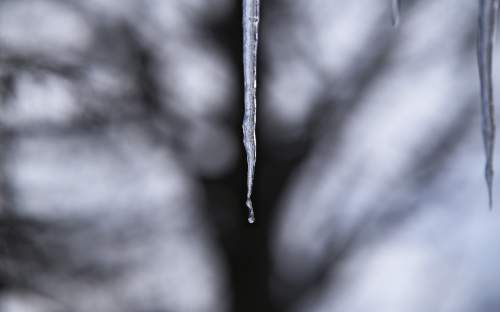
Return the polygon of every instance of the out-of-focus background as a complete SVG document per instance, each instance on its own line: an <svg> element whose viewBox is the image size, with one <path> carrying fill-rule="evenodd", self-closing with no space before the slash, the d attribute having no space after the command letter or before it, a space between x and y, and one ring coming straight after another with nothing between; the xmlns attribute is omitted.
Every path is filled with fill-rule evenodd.
<svg viewBox="0 0 500 312"><path fill-rule="evenodd" d="M242 96L241 3L227 0L0 0L0 312L223 312L228 311L383 312L491 312L500 310L500 180L495 186L495 208L489 212L483 175L484 159L480 125L479 86L475 55L477 0L402 0L402 26L391 27L390 0L262 0L259 65L258 156L255 195L256 225L246 224L245 193L245 158L241 142ZM500 74L499 61L493 71Z"/></svg>

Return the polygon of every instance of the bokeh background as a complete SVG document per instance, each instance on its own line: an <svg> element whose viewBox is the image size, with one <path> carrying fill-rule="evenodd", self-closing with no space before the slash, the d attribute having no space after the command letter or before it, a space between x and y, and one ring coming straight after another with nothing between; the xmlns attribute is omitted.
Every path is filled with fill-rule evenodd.
<svg viewBox="0 0 500 312"><path fill-rule="evenodd" d="M228 0L0 0L0 312L223 312L228 311L383 312L487 312L500 311L500 180L495 186L495 208L489 212L483 175L484 157L480 123L479 88L475 54L477 0L402 0L402 26L392 28L390 0L262 0L259 66L258 155L254 200L257 222L253 225L246 224L245 193L245 157L241 143L242 93L241 3ZM495 63L494 73L500 73L500 62Z"/></svg>

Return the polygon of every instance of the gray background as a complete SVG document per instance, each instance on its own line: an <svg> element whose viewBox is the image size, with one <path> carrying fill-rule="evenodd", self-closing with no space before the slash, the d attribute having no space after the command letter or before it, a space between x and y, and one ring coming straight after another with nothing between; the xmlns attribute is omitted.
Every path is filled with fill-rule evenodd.
<svg viewBox="0 0 500 312"><path fill-rule="evenodd" d="M475 54L477 2L468 0L403 0L401 28L391 28L390 0L312 0L262 1L259 88L257 173L254 200L257 224L246 225L245 194L245 167L240 124L242 116L241 5L237 0L1 0L0 13L0 312L164 312L282 311L487 312L500 310L500 227L499 204L490 213L483 176L484 158L480 125L479 86ZM500 194L497 182L493 191L498 203ZM500 72L500 62L495 62L494 74Z"/></svg>

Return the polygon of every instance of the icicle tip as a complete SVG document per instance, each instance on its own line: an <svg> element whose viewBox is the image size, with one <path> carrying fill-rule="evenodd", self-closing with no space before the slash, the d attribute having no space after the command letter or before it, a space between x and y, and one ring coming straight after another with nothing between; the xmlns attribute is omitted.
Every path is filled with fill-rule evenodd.
<svg viewBox="0 0 500 312"><path fill-rule="evenodd" d="M493 208L493 174L494 176L493 170L489 164L486 166L485 175L485 179L487 184L488 196L488 200L490 212Z"/></svg>
<svg viewBox="0 0 500 312"><path fill-rule="evenodd" d="M253 224L255 221L255 219L253 207L251 199L247 199L246 204L246 205L248 209L248 223Z"/></svg>

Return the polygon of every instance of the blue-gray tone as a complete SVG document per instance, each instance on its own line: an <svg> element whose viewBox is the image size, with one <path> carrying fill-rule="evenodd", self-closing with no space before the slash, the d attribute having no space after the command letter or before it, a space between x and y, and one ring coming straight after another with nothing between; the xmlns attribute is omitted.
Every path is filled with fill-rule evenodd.
<svg viewBox="0 0 500 312"><path fill-rule="evenodd" d="M492 78L493 48L495 39L497 14L499 2L498 0L479 0L479 14L477 52L481 91L482 130L486 156L485 177L487 184L489 199L489 206L492 207L493 203L493 197L492 193L494 169L493 164L493 157L495 142L495 134L496 130L495 119L495 112L493 100L493 83Z"/></svg>

